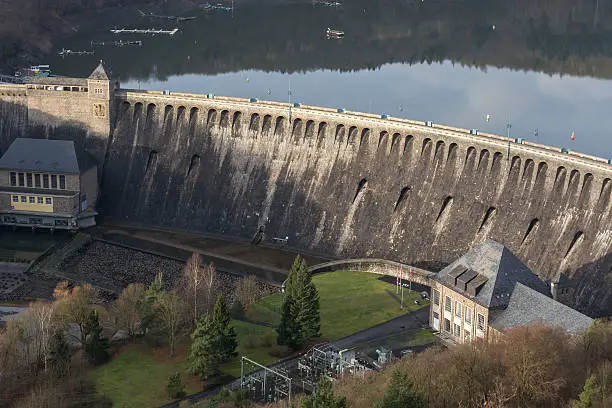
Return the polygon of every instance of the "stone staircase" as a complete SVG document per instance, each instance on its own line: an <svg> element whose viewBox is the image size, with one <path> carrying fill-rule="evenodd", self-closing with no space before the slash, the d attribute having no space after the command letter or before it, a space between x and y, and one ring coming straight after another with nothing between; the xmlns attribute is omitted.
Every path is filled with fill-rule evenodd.
<svg viewBox="0 0 612 408"><path fill-rule="evenodd" d="M89 234L77 233L72 239L56 247L50 249L47 253L42 255L37 262L33 263L28 272L34 276L40 276L46 278L62 276L62 271L59 270L62 261L70 257L80 249L89 244L93 241L91 236Z"/></svg>

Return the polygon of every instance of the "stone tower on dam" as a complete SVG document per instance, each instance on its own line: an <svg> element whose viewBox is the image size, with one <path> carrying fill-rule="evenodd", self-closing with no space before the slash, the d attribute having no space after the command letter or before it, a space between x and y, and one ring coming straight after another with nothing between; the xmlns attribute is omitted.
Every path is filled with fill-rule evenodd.
<svg viewBox="0 0 612 408"><path fill-rule="evenodd" d="M108 143L90 143L89 149L104 147L104 172L101 210L109 217L145 224L202 232L212 232L250 239L260 230L268 237L289 237L288 246L336 257L374 257L391 259L435 269L445 265L488 237L505 244L544 279L561 282L559 299L594 316L612 314L612 166L608 160L507 138L428 123L315 107L190 94L127 90L109 84ZM3 147L12 136L4 130L13 127L29 129L30 110L4 104L0 121ZM87 129L95 128L96 109L91 109ZM89 106L97 102L88 97Z"/></svg>
<svg viewBox="0 0 612 408"><path fill-rule="evenodd" d="M114 119L114 106L112 96L118 84L111 82L102 61L88 78L44 77L36 78L23 85L0 85L0 147L3 153L16 136L71 139L79 142L85 147L102 163Z"/></svg>

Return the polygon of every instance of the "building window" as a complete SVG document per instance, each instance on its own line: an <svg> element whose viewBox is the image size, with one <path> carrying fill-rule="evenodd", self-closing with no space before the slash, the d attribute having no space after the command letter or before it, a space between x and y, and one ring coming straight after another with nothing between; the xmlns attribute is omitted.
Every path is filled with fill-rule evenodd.
<svg viewBox="0 0 612 408"><path fill-rule="evenodd" d="M103 89L101 88L95 88L94 91L94 93L99 95L103 94Z"/></svg>
<svg viewBox="0 0 612 408"><path fill-rule="evenodd" d="M105 105L103 104L94 104L93 107L93 111L95 116L97 117L104 118L106 115L105 109Z"/></svg>
<svg viewBox="0 0 612 408"><path fill-rule="evenodd" d="M19 186L25 186L25 174L23 173L18 173L18 176Z"/></svg>
<svg viewBox="0 0 612 408"><path fill-rule="evenodd" d="M59 185L60 189L64 189L66 188L65 181L65 177L64 175L60 175L59 178Z"/></svg>
<svg viewBox="0 0 612 408"><path fill-rule="evenodd" d="M21 196L21 203L27 203L27 197L25 196Z"/></svg>
<svg viewBox="0 0 612 408"><path fill-rule="evenodd" d="M478 319L477 325L478 323L478 330L484 331L485 327L485 316L481 314L479 312L477 317Z"/></svg>
<svg viewBox="0 0 612 408"><path fill-rule="evenodd" d="M35 197L27 197L29 198L29 202L30 204L34 204L35 202Z"/></svg>
<svg viewBox="0 0 612 408"><path fill-rule="evenodd" d="M13 186L17 186L17 173L15 172L10 172L10 185Z"/></svg>
<svg viewBox="0 0 612 408"><path fill-rule="evenodd" d="M18 204L19 200L19 196L15 195L13 197L12 195L12 200L13 202L17 202Z"/></svg>
<svg viewBox="0 0 612 408"><path fill-rule="evenodd" d="M439 314L437 312L433 312L433 319L439 319Z"/></svg>
<svg viewBox="0 0 612 408"><path fill-rule="evenodd" d="M52 204L52 199L48 197L46 198L45 199L45 204L50 205Z"/></svg>
<svg viewBox="0 0 612 408"><path fill-rule="evenodd" d="M44 202L43 197L37 197L37 203L39 204L43 204Z"/></svg>
<svg viewBox="0 0 612 408"><path fill-rule="evenodd" d="M470 331L468 330L464 330L464 340L465 342L469 342L470 340Z"/></svg>
<svg viewBox="0 0 612 408"><path fill-rule="evenodd" d="M32 173L26 173L27 187L33 187L33 177Z"/></svg>
<svg viewBox="0 0 612 408"><path fill-rule="evenodd" d="M41 176L40 174L36 174L34 175L35 187L40 188L41 186Z"/></svg>
<svg viewBox="0 0 612 408"><path fill-rule="evenodd" d="M461 318L462 316L462 304L457 301L455 303L455 316Z"/></svg>
<svg viewBox="0 0 612 408"><path fill-rule="evenodd" d="M471 317L472 312L471 308L467 307L466 306L464 310L465 322L466 324L470 324L471 326L472 321Z"/></svg>
<svg viewBox="0 0 612 408"><path fill-rule="evenodd" d="M450 332L451 328L451 325L450 320L445 318L444 321L444 331L449 332Z"/></svg>
<svg viewBox="0 0 612 408"><path fill-rule="evenodd" d="M459 325L455 323L454 326L454 336L459 337L460 337L461 333L461 329L460 325Z"/></svg>
<svg viewBox="0 0 612 408"><path fill-rule="evenodd" d="M43 176L43 188L49 188L49 175L45 174Z"/></svg>
<svg viewBox="0 0 612 408"><path fill-rule="evenodd" d="M448 296L446 296L445 299L445 303L444 308L445 306L445 311L449 312L449 314L452 310L452 301L450 297Z"/></svg>
<svg viewBox="0 0 612 408"><path fill-rule="evenodd" d="M434 289L433 292L433 301L434 305L439 306L440 302L440 293L439 291Z"/></svg>
<svg viewBox="0 0 612 408"><path fill-rule="evenodd" d="M57 189L57 175L51 175L51 188L56 189Z"/></svg>

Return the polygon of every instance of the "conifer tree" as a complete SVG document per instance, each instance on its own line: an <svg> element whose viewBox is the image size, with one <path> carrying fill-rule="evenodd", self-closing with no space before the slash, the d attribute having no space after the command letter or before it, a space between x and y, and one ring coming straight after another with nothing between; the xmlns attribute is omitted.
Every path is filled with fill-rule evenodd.
<svg viewBox="0 0 612 408"><path fill-rule="evenodd" d="M66 340L63 330L60 329L55 331L51 339L49 354L50 354L49 363L54 373L58 377L63 377L68 371L72 353L71 352L70 346Z"/></svg>
<svg viewBox="0 0 612 408"><path fill-rule="evenodd" d="M426 408L427 404L424 398L416 391L414 386L407 374L396 369L392 374L391 381L382 399L377 402L376 408Z"/></svg>
<svg viewBox="0 0 612 408"><path fill-rule="evenodd" d="M332 384L326 377L322 377L317 384L315 391L313 394L304 398L301 404L301 408L345 408L347 404L345 396L336 398L332 389Z"/></svg>
<svg viewBox="0 0 612 408"><path fill-rule="evenodd" d="M204 381L216 372L221 363L220 354L216 348L218 334L215 329L213 319L209 317L203 317L198 322L194 331L191 336L192 342L188 358L188 370L191 375L199 375Z"/></svg>
<svg viewBox="0 0 612 408"><path fill-rule="evenodd" d="M293 348L297 348L297 345L302 343L301 334L293 314L295 310L293 298L286 293L285 296L280 324L277 328L277 343L280 345L287 345Z"/></svg>
<svg viewBox="0 0 612 408"><path fill-rule="evenodd" d="M141 317L141 330L144 332L151 330L155 327L155 308L157 301L163 290L163 274L160 272L147 288L145 294L145 298L142 304Z"/></svg>
<svg viewBox="0 0 612 408"><path fill-rule="evenodd" d="M225 304L223 295L220 295L215 305L212 317L205 317L199 320L194 331L191 336L192 342L188 359L188 366L189 372L193 375L199 375L202 379L206 379L215 373L218 369L219 365L235 356L237 344L234 328L230 324L230 320L229 311Z"/></svg>
<svg viewBox="0 0 612 408"><path fill-rule="evenodd" d="M85 325L86 329L89 334L86 341L85 350L89 356L90 360L93 364L101 364L107 361L109 357L108 351L109 345L108 339L102 336L102 329L97 311L92 310Z"/></svg>
<svg viewBox="0 0 612 408"><path fill-rule="evenodd" d="M281 322L277 330L278 334L277 343L288 345L294 349L302 348L309 340L320 335L319 295L317 290L312 282L311 275L304 260L298 255L293 263L286 283Z"/></svg>
<svg viewBox="0 0 612 408"><path fill-rule="evenodd" d="M222 293L218 298L213 311L213 324L219 335L218 339L219 339L218 349L221 356L221 361L226 361L237 355L236 351L237 345L236 334L234 328L230 324L230 314L225 302L226 301Z"/></svg>

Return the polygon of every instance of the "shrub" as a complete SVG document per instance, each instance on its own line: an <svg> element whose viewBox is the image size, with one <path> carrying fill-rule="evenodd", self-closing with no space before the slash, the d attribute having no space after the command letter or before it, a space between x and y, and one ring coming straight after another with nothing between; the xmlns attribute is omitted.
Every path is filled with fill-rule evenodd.
<svg viewBox="0 0 612 408"><path fill-rule="evenodd" d="M182 382L180 374L178 372L168 377L167 390L168 396L173 399L181 398L186 395L185 390L185 386Z"/></svg>
<svg viewBox="0 0 612 408"><path fill-rule="evenodd" d="M244 319L245 315L244 311L244 307L240 300L236 300L233 304L230 311L230 314L233 319L240 320Z"/></svg>

